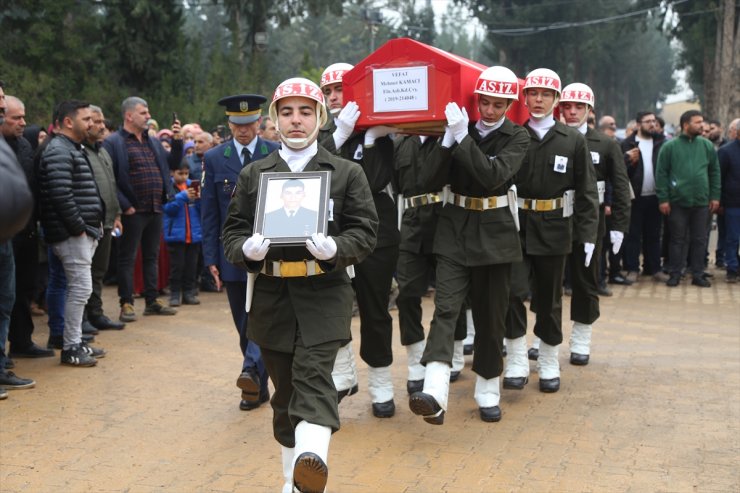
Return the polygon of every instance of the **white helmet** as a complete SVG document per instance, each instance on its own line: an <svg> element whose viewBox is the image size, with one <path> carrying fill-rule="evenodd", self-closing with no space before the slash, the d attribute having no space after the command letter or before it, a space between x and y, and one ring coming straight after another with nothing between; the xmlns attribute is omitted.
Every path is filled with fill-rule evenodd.
<svg viewBox="0 0 740 493"><path fill-rule="evenodd" d="M518 83L518 79L514 72L507 68L502 66L494 66L486 69L481 73L476 83L476 87L474 93L508 99L517 100L519 87Z"/></svg>
<svg viewBox="0 0 740 493"><path fill-rule="evenodd" d="M353 65L345 63L334 63L325 69L321 76L320 85L320 89L327 85L338 83L341 83L344 73L352 69L353 69Z"/></svg>
<svg viewBox="0 0 740 493"><path fill-rule="evenodd" d="M561 81L557 73L549 69L543 68L539 68L532 71L526 76L524 90L531 88L541 88L554 90L559 96L561 92Z"/></svg>
<svg viewBox="0 0 740 493"><path fill-rule="evenodd" d="M593 109L595 105L595 97L592 89L588 85L581 83L572 83L563 88L562 95L559 102L569 102L584 103L588 105Z"/></svg>
<svg viewBox="0 0 740 493"><path fill-rule="evenodd" d="M324 105L324 97L319 87L313 82L304 78L290 78L279 84L275 91L268 111L271 119L275 122L277 130L281 140L292 149L299 150L304 148L313 143L321 127L325 125L327 118L326 109ZM283 135L280 128L277 112L277 102L281 99L288 97L297 97L295 96L310 99L316 102L317 125L313 132L307 137L302 139L290 139Z"/></svg>

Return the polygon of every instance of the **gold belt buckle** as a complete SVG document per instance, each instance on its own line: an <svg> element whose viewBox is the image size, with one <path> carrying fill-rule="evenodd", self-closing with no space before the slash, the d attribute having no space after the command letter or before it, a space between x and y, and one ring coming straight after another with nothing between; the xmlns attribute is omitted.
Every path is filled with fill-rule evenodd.
<svg viewBox="0 0 740 493"><path fill-rule="evenodd" d="M539 212L548 211L552 210L552 205L550 200L537 200L535 206L534 210L538 211Z"/></svg>
<svg viewBox="0 0 740 493"><path fill-rule="evenodd" d="M307 266L305 260L301 261L285 262L287 261L279 261L280 267L280 273L281 277L307 277Z"/></svg>
<svg viewBox="0 0 740 493"><path fill-rule="evenodd" d="M497 204L498 198L497 196L491 196L493 197L488 197L488 205L489 209L496 208L497 208Z"/></svg>
<svg viewBox="0 0 740 493"><path fill-rule="evenodd" d="M484 199L476 197L465 197L465 208L467 209L480 211L484 210Z"/></svg>
<svg viewBox="0 0 740 493"><path fill-rule="evenodd" d="M428 194L428 199L427 204L439 203L441 200L439 194L434 193L436 194Z"/></svg>

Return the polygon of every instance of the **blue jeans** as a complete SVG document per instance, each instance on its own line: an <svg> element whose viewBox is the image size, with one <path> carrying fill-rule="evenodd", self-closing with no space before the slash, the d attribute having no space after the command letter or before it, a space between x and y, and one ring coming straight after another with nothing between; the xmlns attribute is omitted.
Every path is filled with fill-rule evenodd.
<svg viewBox="0 0 740 493"><path fill-rule="evenodd" d="M6 345L9 331L10 319L15 300L15 265L12 245L11 241L8 241L0 243L0 373L5 373Z"/></svg>
<svg viewBox="0 0 740 493"><path fill-rule="evenodd" d="M639 257L642 250L644 258L643 273L647 275L653 275L661 271L660 252L660 241L662 216L659 210L657 196L652 195L637 198L632 201L631 215L629 232L625 240L623 261L626 271L639 272Z"/></svg>
<svg viewBox="0 0 740 493"><path fill-rule="evenodd" d="M48 251L48 283L46 293L46 298L50 336L55 336L62 337L64 333L64 317L65 313L64 309L66 288L67 284L63 266L58 257L54 254L53 250L49 246Z"/></svg>
<svg viewBox="0 0 740 493"><path fill-rule="evenodd" d="M725 208L724 220L725 230L725 239L724 250L726 267L728 272L738 273L738 251L740 240L740 207L735 207L731 208Z"/></svg>

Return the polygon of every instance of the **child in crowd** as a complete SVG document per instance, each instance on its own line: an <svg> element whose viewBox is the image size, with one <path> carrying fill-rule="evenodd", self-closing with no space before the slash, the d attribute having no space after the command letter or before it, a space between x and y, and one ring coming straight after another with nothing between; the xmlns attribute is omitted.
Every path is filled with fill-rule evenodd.
<svg viewBox="0 0 740 493"><path fill-rule="evenodd" d="M198 181L189 179L189 168L187 160L183 159L178 169L172 171L171 186L168 192L168 201L164 207L164 237L167 244L170 258L170 306L179 306L181 302L185 304L196 305L200 303L197 297L196 279L201 247L202 235L200 220L200 185Z"/></svg>

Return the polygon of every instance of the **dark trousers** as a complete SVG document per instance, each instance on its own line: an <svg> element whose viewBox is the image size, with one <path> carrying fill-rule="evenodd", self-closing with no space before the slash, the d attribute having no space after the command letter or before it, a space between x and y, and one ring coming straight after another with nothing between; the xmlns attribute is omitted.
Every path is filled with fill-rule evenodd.
<svg viewBox="0 0 740 493"><path fill-rule="evenodd" d="M355 266L355 277L352 282L356 293L360 319L360 331L361 337L360 356L370 367L379 368L390 366L393 360L392 351L392 318L388 309L392 279L396 266L399 253L398 246L389 246L375 249L364 261Z"/></svg>
<svg viewBox="0 0 740 493"><path fill-rule="evenodd" d="M583 244L573 244L573 250L568 258L570 270L572 291L570 316L571 320L585 324L591 324L599 318L600 314L598 291L598 287L600 267L598 260L601 255L602 243L600 239L596 244L594 252L589 266L585 267L585 253Z"/></svg>
<svg viewBox="0 0 740 493"><path fill-rule="evenodd" d="M715 264L721 265L725 263L725 253L726 233L725 214L717 214L716 216L718 237L717 235L717 245L715 253Z"/></svg>
<svg viewBox="0 0 740 493"><path fill-rule="evenodd" d="M10 320L8 339L13 350L21 351L33 345L32 337L34 326L30 307L35 295L38 263L38 237L34 234L29 236L14 238L13 243L16 276L15 287L15 299Z"/></svg>
<svg viewBox="0 0 740 493"><path fill-rule="evenodd" d="M331 375L335 359L342 342L332 341L307 348L303 343L300 328L296 333L296 339L293 354L264 349L263 356L268 373L273 382L275 390L270 402L273 410L273 437L283 446L290 448L295 446L294 429L300 421L330 427L334 433L339 430L340 424L338 410L337 393Z"/></svg>
<svg viewBox="0 0 740 493"><path fill-rule="evenodd" d="M436 256L432 254L423 254L404 251L400 251L398 261L396 275L399 287L399 294L396 302L398 309L398 313L401 343L405 346L424 340L424 330L422 324L422 305L421 298L427 291L436 267ZM454 337L456 341L464 340L467 335L467 329L465 311L463 307L460 311Z"/></svg>
<svg viewBox="0 0 740 493"><path fill-rule="evenodd" d="M625 240L624 265L626 270L630 271L639 272L639 259L641 251L644 257L643 274L652 275L661 271L660 254L660 236L662 216L659 210L657 196L653 195L635 198L632 203L629 232Z"/></svg>
<svg viewBox="0 0 740 493"><path fill-rule="evenodd" d="M5 372L5 363L7 354L6 347L6 343L8 335L10 319L15 300L15 265L13 257L13 249L10 241L0 242L0 373Z"/></svg>
<svg viewBox="0 0 740 493"><path fill-rule="evenodd" d="M137 251L141 247L144 285L144 297L147 304L152 303L157 298L158 292L157 286L158 278L158 257L160 245L160 238L162 231L162 214L137 212L133 215L122 215L123 233L120 238L118 256L118 291L121 304L126 303L133 304L133 280L134 268Z"/></svg>
<svg viewBox="0 0 740 493"><path fill-rule="evenodd" d="M103 280L107 271L109 262L112 242L111 229L105 227L102 238L99 241L98 246L93 257L91 269L92 279L92 293L86 305L85 310L88 319L100 318L104 315L102 296Z"/></svg>
<svg viewBox="0 0 740 493"><path fill-rule="evenodd" d="M509 308L506 318L506 337L513 339L526 336L527 315L524 303L531 288L531 309L536 313L536 320L534 330L535 335L547 344L555 346L562 342L562 286L565 262L568 255L538 256L525 254L522 262L512 264L511 287Z"/></svg>
<svg viewBox="0 0 740 493"><path fill-rule="evenodd" d="M188 295L195 295L197 291L198 262L200 257L201 243L188 243L172 242L167 244L170 260L170 271L169 282L172 295L178 295L181 293Z"/></svg>
<svg viewBox="0 0 740 493"><path fill-rule="evenodd" d="M436 273L437 287L435 293L435 310L424 354L421 361L425 365L432 360L451 364L453 355L455 335L458 329L460 317L463 311L465 299L469 296L476 332L474 343L474 354L473 371L487 379L499 376L503 370L502 346L505 326L505 315L508 304L510 281L510 264L500 264L470 267L460 264L454 259L444 256L438 256Z"/></svg>
<svg viewBox="0 0 740 493"><path fill-rule="evenodd" d="M702 277L704 270L704 257L707 239L706 226L709 213L708 206L690 207L683 207L671 204L671 214L668 217L670 228L669 263L669 271L672 276L680 275L685 260L686 244L688 240L690 253L689 266L693 278L698 279Z"/></svg>
<svg viewBox="0 0 740 493"><path fill-rule="evenodd" d="M235 327L239 336L239 343L240 351L243 357L242 371L252 368L256 369L260 377L261 389L262 394L266 393L268 389L267 383L268 381L267 374L260 347L255 343L247 338L247 327L248 315L245 310L246 292L246 282L242 281L224 281L223 283L226 291Z"/></svg>

